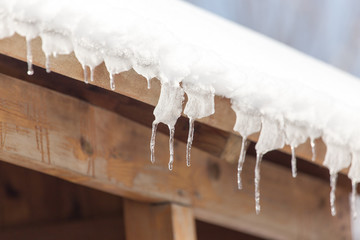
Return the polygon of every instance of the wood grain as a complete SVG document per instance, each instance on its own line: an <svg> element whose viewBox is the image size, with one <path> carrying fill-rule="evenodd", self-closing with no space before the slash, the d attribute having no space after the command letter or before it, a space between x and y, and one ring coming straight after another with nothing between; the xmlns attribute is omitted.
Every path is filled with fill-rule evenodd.
<svg viewBox="0 0 360 240"><path fill-rule="evenodd" d="M142 203L129 200L125 200L124 204L126 240L180 240L184 239L191 240L196 240L195 221L191 208L170 203L158 204Z"/></svg>
<svg viewBox="0 0 360 240"><path fill-rule="evenodd" d="M329 207L329 188L328 183L300 172L297 179L293 179L289 170L265 161L262 165L261 197L262 213L258 216L254 212L253 172L255 160L252 156L247 157L243 172L244 190L238 191L236 187L236 164L232 164L197 149L193 149L191 169L185 166L185 143L175 142L175 163L173 172L167 171L168 154L168 136L159 133L156 140L156 164L149 164L149 140L152 129L119 115L74 98L0 74L0 115L1 137L0 158L4 161L19 165L81 184L126 197L134 200L155 203L170 202L192 207L196 218L205 221L263 237L275 239L341 239L350 237L350 222L348 200L348 192L340 187L337 191L337 203L338 213L337 217L331 217Z"/></svg>

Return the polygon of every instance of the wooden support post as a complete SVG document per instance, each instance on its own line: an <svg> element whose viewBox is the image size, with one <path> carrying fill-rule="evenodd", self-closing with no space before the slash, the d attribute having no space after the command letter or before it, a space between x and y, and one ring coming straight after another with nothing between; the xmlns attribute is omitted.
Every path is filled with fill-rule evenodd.
<svg viewBox="0 0 360 240"><path fill-rule="evenodd" d="M180 240L184 239L189 240L196 240L195 221L191 208L171 203L159 204L154 204L138 202L130 200L125 200L124 203L125 232L127 240Z"/></svg>

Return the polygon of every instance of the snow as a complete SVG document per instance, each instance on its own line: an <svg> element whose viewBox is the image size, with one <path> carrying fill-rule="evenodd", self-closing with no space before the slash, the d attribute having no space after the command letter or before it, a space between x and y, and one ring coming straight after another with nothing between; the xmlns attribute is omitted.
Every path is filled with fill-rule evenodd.
<svg viewBox="0 0 360 240"><path fill-rule="evenodd" d="M89 68L92 81L94 69L104 61L109 74L110 88L115 90L112 76L132 68L148 80L148 88L152 78L157 77L162 83L160 99L154 111L153 136L151 140L152 157L154 161L154 150L156 127L159 122L169 125L169 132L173 135L175 122L182 112L182 104L185 91L188 101L183 112L192 120L208 116L214 113L214 94L230 98L237 117L234 129L242 135L245 143L247 136L261 129L260 138L256 145L256 149L259 156L288 144L294 149L308 138L312 140L319 137L323 138L328 147L325 163L333 175L350 164L350 153L354 157L349 175L355 182L359 182L360 176L359 164L360 140L360 93L360 82L357 78L296 51L286 46L247 29L178 0L131 0L74 1L36 0L0 0L0 38L9 37L16 32L30 41L39 35L42 40L42 48L47 59L47 71L51 68L50 57L73 52L84 69L84 75L86 82ZM189 159L193 132L190 126L187 153ZM29 75L32 73L31 49L28 48ZM296 159L293 159L293 173L295 169ZM170 137L170 149L174 141ZM172 165L171 153L169 167ZM258 162L260 166L261 156Z"/></svg>

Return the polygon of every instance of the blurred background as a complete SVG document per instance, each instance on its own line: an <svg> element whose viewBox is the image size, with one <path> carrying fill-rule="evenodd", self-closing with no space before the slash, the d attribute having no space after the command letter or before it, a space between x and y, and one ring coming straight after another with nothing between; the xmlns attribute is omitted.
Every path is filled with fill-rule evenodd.
<svg viewBox="0 0 360 240"><path fill-rule="evenodd" d="M305 53L337 67L359 77L360 75L360 0L290 0L292 1L281 0L185 0L193 4L208 10L216 14L254 30L288 45Z"/></svg>

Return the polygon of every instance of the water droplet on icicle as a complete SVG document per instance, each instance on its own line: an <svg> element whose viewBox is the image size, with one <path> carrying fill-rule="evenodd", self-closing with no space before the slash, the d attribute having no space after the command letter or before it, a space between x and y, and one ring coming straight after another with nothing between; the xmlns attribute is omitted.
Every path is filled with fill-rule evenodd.
<svg viewBox="0 0 360 240"><path fill-rule="evenodd" d="M94 69L92 67L88 67L90 68L90 81L93 82L94 80Z"/></svg>
<svg viewBox="0 0 360 240"><path fill-rule="evenodd" d="M28 75L32 75L34 74L32 62L33 60L31 46L31 40L26 39L27 57L27 62L28 68L27 73Z"/></svg>
<svg viewBox="0 0 360 240"><path fill-rule="evenodd" d="M84 83L88 84L87 73L86 66L84 65L82 65L84 78Z"/></svg>
<svg viewBox="0 0 360 240"><path fill-rule="evenodd" d="M315 140L311 138L310 141L311 148L312 150L312 161L315 161L316 157L316 151L315 144Z"/></svg>
<svg viewBox="0 0 360 240"><path fill-rule="evenodd" d="M186 165L189 167L191 164L190 160L191 150L193 140L194 132L194 120L191 118L189 118L189 130L187 142L186 153Z"/></svg>
<svg viewBox="0 0 360 240"><path fill-rule="evenodd" d="M174 155L174 136L175 128L169 126L170 135L169 138L169 143L170 157L168 167L170 171L173 169Z"/></svg>
<svg viewBox="0 0 360 240"><path fill-rule="evenodd" d="M258 153L257 156L256 160L255 173L255 206L256 214L259 214L261 209L260 204L260 165L262 160L262 156L264 155Z"/></svg>
<svg viewBox="0 0 360 240"><path fill-rule="evenodd" d="M352 180L352 185L351 202L351 208L352 216L354 219L357 218L357 213L356 202L357 186L357 182L353 181Z"/></svg>
<svg viewBox="0 0 360 240"><path fill-rule="evenodd" d="M291 147L291 151L292 155L291 159L292 175L293 178L296 178L297 174L297 164L295 152L295 149L292 145Z"/></svg>
<svg viewBox="0 0 360 240"><path fill-rule="evenodd" d="M330 185L331 189L330 194L330 203L332 217L336 215L336 209L335 205L336 195L335 197L336 186L337 178L338 174L336 173L331 173L330 176Z"/></svg>
<svg viewBox="0 0 360 240"><path fill-rule="evenodd" d="M111 90L113 90L114 92L115 88L115 84L113 74L110 73L110 86Z"/></svg>
<svg viewBox="0 0 360 240"><path fill-rule="evenodd" d="M240 155L239 156L237 171L237 182L239 191L242 188L241 174L243 166L245 160L246 152L246 141L247 141L246 137L243 137L242 139Z"/></svg>
<svg viewBox="0 0 360 240"><path fill-rule="evenodd" d="M158 123L154 123L153 121L152 126L152 133L150 143L151 159L151 163L154 163L155 161L155 142L156 134Z"/></svg>
<svg viewBox="0 0 360 240"><path fill-rule="evenodd" d="M50 57L51 56L47 55L45 57L45 64L46 72L49 73L51 72L50 67Z"/></svg>

